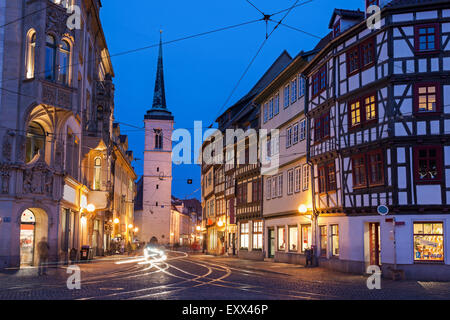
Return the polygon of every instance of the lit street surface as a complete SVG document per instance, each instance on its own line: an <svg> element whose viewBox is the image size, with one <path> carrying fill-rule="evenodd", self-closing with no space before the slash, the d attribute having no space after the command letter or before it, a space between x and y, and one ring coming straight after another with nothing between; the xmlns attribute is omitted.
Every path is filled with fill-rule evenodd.
<svg viewBox="0 0 450 320"><path fill-rule="evenodd" d="M81 290L68 290L66 283L69 275L63 267L49 269L48 276L37 277L37 269L32 268L15 271L11 270L0 274L0 300L17 299L35 299L66 300L75 299L88 300L143 299L166 300L247 300L298 299L302 300L331 299L450 299L450 285L446 283L435 283L411 281L394 282L382 279L382 290L369 290L366 285L367 277L330 272L319 268L307 269L299 266L266 262L256 262L227 258L219 258L202 255L189 256L183 253L170 252L166 261L152 264L139 264L134 257L117 257L107 258L81 265Z"/></svg>

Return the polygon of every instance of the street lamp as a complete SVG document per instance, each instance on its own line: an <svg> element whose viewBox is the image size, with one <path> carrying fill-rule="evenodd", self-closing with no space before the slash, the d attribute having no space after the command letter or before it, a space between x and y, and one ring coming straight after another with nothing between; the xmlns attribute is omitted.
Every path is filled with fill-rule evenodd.
<svg viewBox="0 0 450 320"><path fill-rule="evenodd" d="M306 206L306 205L303 204L299 206L298 211L298 212L302 214L306 214L308 210Z"/></svg>
<svg viewBox="0 0 450 320"><path fill-rule="evenodd" d="M114 219L114 224L119 224L120 222L121 221L117 218Z"/></svg>
<svg viewBox="0 0 450 320"><path fill-rule="evenodd" d="M224 224L222 220L219 220L217 224L219 228L220 227L223 227Z"/></svg>
<svg viewBox="0 0 450 320"><path fill-rule="evenodd" d="M201 231L201 227L199 226L197 226L196 229L197 232L200 232Z"/></svg>
<svg viewBox="0 0 450 320"><path fill-rule="evenodd" d="M134 230L135 234L136 233L140 230L139 229L137 226Z"/></svg>
<svg viewBox="0 0 450 320"><path fill-rule="evenodd" d="M95 205L91 204L89 204L86 208L89 213L93 213L96 209Z"/></svg>
<svg viewBox="0 0 450 320"><path fill-rule="evenodd" d="M130 223L128 226L129 229L132 229L133 227L132 223L131 225Z"/></svg>

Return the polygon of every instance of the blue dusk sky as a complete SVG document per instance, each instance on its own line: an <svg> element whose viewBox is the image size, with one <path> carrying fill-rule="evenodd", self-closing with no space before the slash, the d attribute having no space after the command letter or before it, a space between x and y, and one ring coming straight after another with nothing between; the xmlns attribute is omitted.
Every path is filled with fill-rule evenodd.
<svg viewBox="0 0 450 320"><path fill-rule="evenodd" d="M152 106L158 51L157 47L122 55L113 56L126 51L153 45L159 42L159 30L163 30L163 41L168 41L262 18L261 14L245 0L220 1L216 0L175 1L137 0L102 0L101 18L116 76L114 80L116 89L115 104L115 120L132 126L121 125L121 133L129 135L129 147L139 159L133 163L138 175L142 175L143 168L144 135L143 124L144 115ZM250 89L285 49L293 57L301 51L311 50L320 39L280 25L271 36L226 106L220 110L265 38L266 25L261 21L233 29L165 45L163 49L167 105L175 118L175 128L193 129L194 121L203 121L203 126L208 127L217 117ZM314 0L309 3L293 9L283 23L321 37L328 33L328 23L335 8L363 10L364 0ZM200 166L194 164L173 166L173 195L182 198L189 196L200 198L200 180ZM290 8L296 0L252 0L253 4L265 13L269 14ZM283 17L283 13L272 17L278 21ZM187 179L193 179L193 185L187 185ZM270 32L276 24L270 22Z"/></svg>

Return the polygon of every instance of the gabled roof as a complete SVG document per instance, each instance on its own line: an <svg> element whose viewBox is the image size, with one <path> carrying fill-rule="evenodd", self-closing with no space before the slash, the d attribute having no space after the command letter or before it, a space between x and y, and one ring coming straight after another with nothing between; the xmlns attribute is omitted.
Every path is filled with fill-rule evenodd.
<svg viewBox="0 0 450 320"><path fill-rule="evenodd" d="M333 28L336 16L341 16L342 18L351 20L355 20L359 21L364 19L365 17L365 13L359 10L335 9L329 23L329 29Z"/></svg>

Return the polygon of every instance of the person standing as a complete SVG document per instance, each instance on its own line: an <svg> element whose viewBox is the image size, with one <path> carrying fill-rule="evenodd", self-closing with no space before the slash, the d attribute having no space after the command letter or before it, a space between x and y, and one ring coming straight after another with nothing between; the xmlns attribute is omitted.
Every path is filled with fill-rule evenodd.
<svg viewBox="0 0 450 320"><path fill-rule="evenodd" d="M49 245L47 241L47 238L43 237L41 241L39 242L37 247L39 259L38 275L46 275L47 273L47 269L49 250Z"/></svg>

